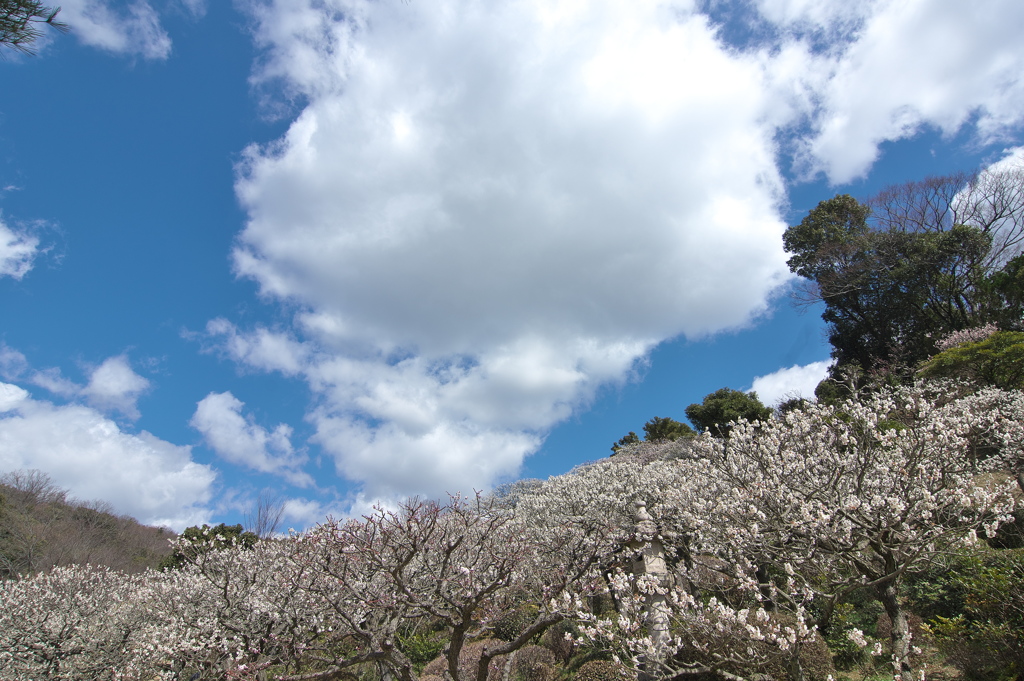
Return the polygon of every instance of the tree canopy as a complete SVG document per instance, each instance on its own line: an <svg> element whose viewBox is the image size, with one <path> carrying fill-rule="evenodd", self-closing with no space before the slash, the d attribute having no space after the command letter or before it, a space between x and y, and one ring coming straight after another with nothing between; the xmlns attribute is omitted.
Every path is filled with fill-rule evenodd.
<svg viewBox="0 0 1024 681"><path fill-rule="evenodd" d="M252 549L260 537L251 531L245 531L242 524L230 525L221 523L213 527L206 525L189 527L184 530L175 545L175 550L158 565L159 569L179 569L191 562L195 562L201 554L234 547Z"/></svg>
<svg viewBox="0 0 1024 681"><path fill-rule="evenodd" d="M643 441L652 442L673 441L685 436L695 435L694 431L686 424L667 417L660 417L656 416L644 424L643 429L645 434ZM638 444L642 441L634 431L630 431L627 435L619 439L612 447L613 454L625 447Z"/></svg>
<svg viewBox="0 0 1024 681"><path fill-rule="evenodd" d="M727 437L732 428L731 424L740 420L751 422L768 420L772 414L772 410L761 403L755 392L744 393L727 387L724 387L704 397L702 403L693 403L686 408L685 413L696 429L701 432L708 431L716 437Z"/></svg>
<svg viewBox="0 0 1024 681"><path fill-rule="evenodd" d="M1024 264L1020 258L1024 227L1024 167L973 175L959 174L889 187L863 204L847 194L823 201L798 224L787 229L783 238L791 270L809 281L803 292L807 301L824 303L835 365L833 375L850 366L910 376L914 367L936 352L935 341L949 333L994 322L1009 330L1019 328L1024 310Z"/></svg>
<svg viewBox="0 0 1024 681"><path fill-rule="evenodd" d="M696 434L687 424L669 418L661 417L654 417L644 425L643 429L645 433L645 440L650 442L667 441L673 441L682 437Z"/></svg>

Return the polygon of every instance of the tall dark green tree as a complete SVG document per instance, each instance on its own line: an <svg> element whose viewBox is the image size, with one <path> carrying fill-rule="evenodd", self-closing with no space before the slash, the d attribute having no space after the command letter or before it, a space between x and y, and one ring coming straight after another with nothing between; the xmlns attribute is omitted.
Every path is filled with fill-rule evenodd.
<svg viewBox="0 0 1024 681"><path fill-rule="evenodd" d="M799 223L783 234L790 269L807 280L806 300L825 303L823 318L827 323L836 364L833 375L854 365L868 372L880 370L910 376L912 368L936 352L935 340L951 332L991 322L1009 326L1020 325L1024 287L1024 265L1018 257L1024 242L1024 168L969 176L962 174L891 187L864 204L845 194L822 202Z"/></svg>
<svg viewBox="0 0 1024 681"><path fill-rule="evenodd" d="M46 25L61 32L69 30L68 25L56 20L61 7L49 7L36 0L0 0L0 45L28 54L34 53L33 44L43 35L42 26Z"/></svg>
<svg viewBox="0 0 1024 681"><path fill-rule="evenodd" d="M773 412L760 401L755 392L744 393L727 387L724 387L704 397L702 403L693 403L686 408L685 413L696 429L701 432L708 431L716 437L728 437L732 423L741 419L751 422L768 420Z"/></svg>

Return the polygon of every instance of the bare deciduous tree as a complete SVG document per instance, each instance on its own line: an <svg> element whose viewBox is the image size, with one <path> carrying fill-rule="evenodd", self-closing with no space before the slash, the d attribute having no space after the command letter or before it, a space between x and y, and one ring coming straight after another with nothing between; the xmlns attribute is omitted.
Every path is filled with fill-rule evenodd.
<svg viewBox="0 0 1024 681"><path fill-rule="evenodd" d="M265 490L260 492L253 504L252 508L246 513L244 526L246 530L252 532L262 539L272 537L279 528L283 517L285 507L283 499Z"/></svg>

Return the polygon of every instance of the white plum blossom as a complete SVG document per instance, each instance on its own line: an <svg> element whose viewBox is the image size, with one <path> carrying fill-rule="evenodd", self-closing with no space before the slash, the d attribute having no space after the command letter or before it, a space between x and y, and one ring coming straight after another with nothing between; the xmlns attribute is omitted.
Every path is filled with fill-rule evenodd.
<svg viewBox="0 0 1024 681"><path fill-rule="evenodd" d="M517 485L514 493L447 502L409 501L395 510L379 509L360 519L329 521L305 534L238 545L210 532L177 547L189 558L181 568L127 575L95 566L72 566L0 583L0 667L12 681L160 681L174 678L300 681L327 681L371 664L400 681L419 679L399 637L402 624L426 618L446 631L447 674L454 681L484 678L498 656L511 654L563 618L576 621L579 645L599 644L623 667L653 680L710 674L744 680L771 666L799 675L800 648L815 642L836 601L855 588L872 591L894 624L889 649L898 681L915 678L910 631L900 603L901 580L946 552L977 543L1019 507L1018 479L1024 460L1024 394L990 389L972 392L956 384L921 384L877 393L833 406L811 404L764 424L736 423L727 440L705 435L662 446L642 446L542 482ZM510 641L484 643L476 673L460 666L460 651L489 634L505 615L525 605L535 614ZM871 642L854 628L845 635L859 647ZM610 596L617 606L614 613L598 605Z"/></svg>

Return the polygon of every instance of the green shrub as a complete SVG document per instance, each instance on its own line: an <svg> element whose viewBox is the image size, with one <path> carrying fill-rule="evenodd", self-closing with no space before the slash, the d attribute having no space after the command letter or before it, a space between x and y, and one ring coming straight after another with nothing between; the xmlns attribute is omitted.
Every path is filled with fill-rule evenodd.
<svg viewBox="0 0 1024 681"><path fill-rule="evenodd" d="M556 659L554 654L549 650L543 647L535 645L527 645L515 653L513 668L515 678L519 681L551 681L555 678Z"/></svg>
<svg viewBox="0 0 1024 681"><path fill-rule="evenodd" d="M540 644L552 652L559 664L563 664L569 661L576 652L575 636L576 632L574 627L569 621L562 621L548 628L540 638Z"/></svg>
<svg viewBox="0 0 1024 681"><path fill-rule="evenodd" d="M436 658L443 650L447 643L445 636L436 632L417 633L399 637L400 648L413 664L414 669L421 670L425 664Z"/></svg>
<svg viewBox="0 0 1024 681"><path fill-rule="evenodd" d="M505 641L513 641L530 625L537 616L538 608L535 604L524 604L504 614L493 623L493 634L499 639Z"/></svg>
<svg viewBox="0 0 1024 681"><path fill-rule="evenodd" d="M627 681L630 677L619 664L609 660L592 660L583 664L577 671L574 677L575 681Z"/></svg>
<svg viewBox="0 0 1024 681"><path fill-rule="evenodd" d="M1003 549L953 557L948 563L912 581L909 591L914 608L926 618L931 637L952 664L960 670L965 679L1003 681L1024 680L1024 549Z"/></svg>
<svg viewBox="0 0 1024 681"><path fill-rule="evenodd" d="M857 670L867 673L880 665L884 666L888 661L874 657L871 652L877 642L883 639L884 635L879 633L879 622L884 616L884 610L868 589L856 589L835 605L826 629L823 633L823 642L827 647L834 668L841 671ZM867 647L858 646L850 639L849 634L854 629L860 630L867 642ZM824 613L812 603L812 611L815 617L819 617Z"/></svg>

